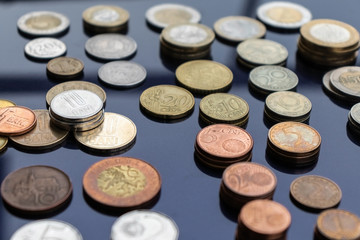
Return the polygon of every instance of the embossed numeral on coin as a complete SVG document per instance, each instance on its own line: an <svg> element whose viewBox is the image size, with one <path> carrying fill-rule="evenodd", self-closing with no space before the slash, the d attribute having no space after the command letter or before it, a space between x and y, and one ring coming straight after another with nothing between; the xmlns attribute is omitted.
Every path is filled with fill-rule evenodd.
<svg viewBox="0 0 360 240"><path fill-rule="evenodd" d="M86 101L80 96L75 92L69 92L69 93L64 95L63 98L71 107L76 108L80 106L82 106L86 105Z"/></svg>

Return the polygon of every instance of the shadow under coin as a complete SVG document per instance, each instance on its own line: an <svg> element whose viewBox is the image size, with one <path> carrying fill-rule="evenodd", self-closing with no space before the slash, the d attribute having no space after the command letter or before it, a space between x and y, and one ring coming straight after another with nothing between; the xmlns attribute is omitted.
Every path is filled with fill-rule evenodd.
<svg viewBox="0 0 360 240"><path fill-rule="evenodd" d="M28 34L24 32L23 32L20 30L19 29L17 30L19 34L20 35L25 38L29 39L33 39L41 37L46 37L59 38L67 34L68 33L70 28L67 28L67 29L56 34L52 34L39 36L35 35Z"/></svg>
<svg viewBox="0 0 360 240"><path fill-rule="evenodd" d="M238 221L238 219L239 211L232 208L222 201L220 197L219 196L219 201L220 209L224 216L231 221L237 223Z"/></svg>
<svg viewBox="0 0 360 240"><path fill-rule="evenodd" d="M101 150L89 148L79 144L79 147L82 151L91 155L102 157L113 156L122 154L128 151L135 145L136 139L134 139L134 141L127 146L123 148L116 150Z"/></svg>
<svg viewBox="0 0 360 240"><path fill-rule="evenodd" d="M194 151L193 158L194 156L194 161L199 170L205 174L216 178L222 178L223 173L224 169L218 169L212 168L208 166L207 166L199 160Z"/></svg>
<svg viewBox="0 0 360 240"><path fill-rule="evenodd" d="M248 89L251 95L258 100L265 102L265 100L267 96L266 94L261 94L258 92L256 92L248 83Z"/></svg>
<svg viewBox="0 0 360 240"><path fill-rule="evenodd" d="M355 145L360 146L360 132L357 132L350 127L350 123L348 122L347 121L346 128L346 132L348 137Z"/></svg>
<svg viewBox="0 0 360 240"><path fill-rule="evenodd" d="M185 116L180 118L174 119L168 119L159 117L155 117L148 114L140 105L139 107L142 114L148 119L155 122L162 123L166 123L171 124L181 122L187 119L192 115L193 111Z"/></svg>

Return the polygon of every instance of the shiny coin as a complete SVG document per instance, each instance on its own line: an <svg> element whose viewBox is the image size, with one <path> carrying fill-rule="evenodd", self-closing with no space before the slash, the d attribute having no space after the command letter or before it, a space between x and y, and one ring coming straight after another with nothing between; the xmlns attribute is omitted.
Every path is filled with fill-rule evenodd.
<svg viewBox="0 0 360 240"><path fill-rule="evenodd" d="M154 6L150 8L146 11L145 15L147 22L154 26L158 28L164 28L171 24L188 23L199 23L201 19L201 14L195 9L189 6L184 5L180 4L168 3L163 4L159 4Z"/></svg>
<svg viewBox="0 0 360 240"><path fill-rule="evenodd" d="M51 76L57 78L61 78L65 79L72 78L76 77L82 74L84 67L84 65L82 61L78 59L70 57L60 57L52 59L48 62L47 67L47 73Z"/></svg>
<svg viewBox="0 0 360 240"><path fill-rule="evenodd" d="M37 11L35 12L31 12L24 15L18 19L17 26L20 31L27 34L34 36L50 36L60 34L67 30L69 27L70 22L68 18L62 14L54 12L46 11Z"/></svg>
<svg viewBox="0 0 360 240"><path fill-rule="evenodd" d="M110 207L119 208L141 208L151 203L159 194L161 186L161 182L160 175L154 167L144 161L135 158L125 157L112 157L100 161L92 165L85 173L83 179L83 186L86 193L97 202Z"/></svg>
<svg viewBox="0 0 360 240"><path fill-rule="evenodd" d="M17 210L29 212L45 212L57 209L66 203L72 193L72 185L69 178L65 173L58 169L50 166L39 166L31 166L19 169L7 175L7 176L3 181L1 185L1 192L3 200L11 207L15 208Z"/></svg>
<svg viewBox="0 0 360 240"><path fill-rule="evenodd" d="M0 99L0 109L6 107L12 106L16 106L17 105L13 102L9 100L4 99Z"/></svg>
<svg viewBox="0 0 360 240"><path fill-rule="evenodd" d="M176 78L179 83L193 93L206 94L217 92L221 92L225 91L230 88L233 78L233 73L229 68L222 64L214 61L206 60L192 60L194 61L189 61L182 64L176 69Z"/></svg>
<svg viewBox="0 0 360 240"><path fill-rule="evenodd" d="M352 67L343 67L336 69L331 73L330 78L330 84L333 88L333 90L351 99L355 99L359 101L360 99L360 82L354 80L359 78L360 76L360 67L354 66L350 66Z"/></svg>
<svg viewBox="0 0 360 240"><path fill-rule="evenodd" d="M260 5L257 10L257 16L261 21L270 26L275 28L288 29L295 29L299 28L304 24L311 20L312 16L311 12L308 9L301 5L291 2L273 1Z"/></svg>
<svg viewBox="0 0 360 240"><path fill-rule="evenodd" d="M236 42L240 42L248 39L257 38L261 38L265 36L266 31L266 27L260 22L255 19L243 16L228 16L218 19L214 24L214 30L217 35L218 36L226 40Z"/></svg>
<svg viewBox="0 0 360 240"><path fill-rule="evenodd" d="M73 226L69 223L57 220L52 220L49 219L45 220L41 220L33 221L24 225L15 232L9 240L22 240L26 239L31 240L47 239L68 240L83 240L82 236L78 230Z"/></svg>
<svg viewBox="0 0 360 240"><path fill-rule="evenodd" d="M37 38L25 44L25 54L31 58L43 60L55 58L64 55L66 52L66 45L61 41L57 39L53 38Z"/></svg>
<svg viewBox="0 0 360 240"><path fill-rule="evenodd" d="M342 197L342 193L340 188L336 183L329 179L321 176L311 175L307 175L295 179L291 184L290 189L291 196L299 203L304 206L315 209L325 209L334 207L339 204Z"/></svg>
<svg viewBox="0 0 360 240"><path fill-rule="evenodd" d="M185 89L177 86L169 85L157 85L159 86L154 86L147 89L141 94L140 99L140 107L148 114L152 116L167 119L178 119L184 117L188 115L193 111L195 103L195 99L191 93Z"/></svg>
<svg viewBox="0 0 360 240"><path fill-rule="evenodd" d="M147 239L160 240L177 240L179 235L179 230L175 222L168 216L162 213L149 210L134 210L120 216L113 224L111 230L111 240L120 240L124 239L133 240Z"/></svg>
<svg viewBox="0 0 360 240"><path fill-rule="evenodd" d="M133 38L121 34L109 33L99 34L94 36L87 40L85 47L86 52L93 57L103 60L118 60L130 57L136 52L137 48L137 44Z"/></svg>
<svg viewBox="0 0 360 240"><path fill-rule="evenodd" d="M145 68L139 64L134 62L126 61L114 61L106 64L99 68L98 72L98 76L100 80L109 85L114 87L118 87L127 88L134 87L140 84L145 80L147 73Z"/></svg>
<svg viewBox="0 0 360 240"><path fill-rule="evenodd" d="M36 126L36 116L34 112L30 109L25 107L19 106L11 106L9 107L5 107L0 109L0 135L11 136L20 135L30 131Z"/></svg>

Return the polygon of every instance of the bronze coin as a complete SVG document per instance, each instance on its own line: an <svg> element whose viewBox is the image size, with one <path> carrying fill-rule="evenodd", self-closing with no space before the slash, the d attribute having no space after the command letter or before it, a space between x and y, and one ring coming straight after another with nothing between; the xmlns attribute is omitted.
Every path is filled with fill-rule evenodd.
<svg viewBox="0 0 360 240"><path fill-rule="evenodd" d="M30 109L22 106L9 106L11 107L0 108L0 135L11 136L24 134L34 128L36 124L36 116L34 112Z"/></svg>
<svg viewBox="0 0 360 240"><path fill-rule="evenodd" d="M56 209L63 205L70 198L72 191L72 184L68 176L59 169L49 166L36 165L22 168L15 171L7 175L7 176L3 181L1 185L1 194L3 199L9 206L21 211L32 212L45 212Z"/></svg>
<svg viewBox="0 0 360 240"><path fill-rule="evenodd" d="M161 179L157 170L148 163L139 159L128 157L110 157L102 160L92 165L85 173L83 179L83 187L88 196L99 203L109 207L120 208L134 208L144 206L156 198L160 191L161 187Z"/></svg>
<svg viewBox="0 0 360 240"><path fill-rule="evenodd" d="M84 66L83 62L80 60L75 58L69 57L59 57L53 59L49 61L46 67L47 67L47 71L51 76L61 78L69 78L74 77L79 75L83 72Z"/></svg>

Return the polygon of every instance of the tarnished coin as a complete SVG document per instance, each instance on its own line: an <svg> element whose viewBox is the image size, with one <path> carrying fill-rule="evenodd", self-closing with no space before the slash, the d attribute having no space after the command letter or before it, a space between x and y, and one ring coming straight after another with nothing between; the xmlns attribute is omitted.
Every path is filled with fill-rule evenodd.
<svg viewBox="0 0 360 240"><path fill-rule="evenodd" d="M0 108L0 135L7 136L11 136L20 135L25 133L33 129L36 125L36 116L34 112L30 109L22 106L12 106L8 107Z"/></svg>
<svg viewBox="0 0 360 240"><path fill-rule="evenodd" d="M32 212L45 212L54 210L59 208L64 205L72 193L72 185L68 176L59 169L49 166L36 165L22 168L8 174L1 184L1 194L3 199L9 206L21 211Z"/></svg>
<svg viewBox="0 0 360 240"><path fill-rule="evenodd" d="M55 38L37 38L33 40L32 40L25 45L25 54L31 58L37 59L44 60L55 58L61 56L65 54L67 49L65 44L61 41Z"/></svg>
<svg viewBox="0 0 360 240"><path fill-rule="evenodd" d="M343 67L335 69L330 75L330 86L333 87L333 90L351 99L355 100L360 101L360 81L356 81L360 76L360 67L354 66L346 66L348 67Z"/></svg>
<svg viewBox="0 0 360 240"><path fill-rule="evenodd" d="M8 139L8 137L6 137L0 136L0 153L4 151L7 147Z"/></svg>
<svg viewBox="0 0 360 240"><path fill-rule="evenodd" d="M301 5L296 3L281 1L273 1L271 2L265 3L259 6L257 10L257 16L261 21L270 26L275 28L288 29L295 29L299 28L304 24L311 20L312 16L311 12L308 9Z"/></svg>
<svg viewBox="0 0 360 240"><path fill-rule="evenodd" d="M290 191L291 195L297 202L306 207L316 209L325 209L334 207L340 203L342 197L342 193L340 187L336 183L329 179L321 176L311 175L308 175L296 178L290 185Z"/></svg>
<svg viewBox="0 0 360 240"><path fill-rule="evenodd" d="M76 58L68 57L59 57L53 59L49 61L46 67L47 67L47 73L52 77L57 78L61 78L65 79L72 78L76 77L82 74L84 67L84 65L82 61Z"/></svg>
<svg viewBox="0 0 360 240"><path fill-rule="evenodd" d="M134 39L128 36L120 34L112 33L107 33L103 34L99 34L92 37L87 40L85 45L85 49L87 53L93 57L103 60L118 60L127 58L135 54L137 48L137 44Z"/></svg>
<svg viewBox="0 0 360 240"><path fill-rule="evenodd" d="M192 60L194 61L189 61L182 64L177 68L175 73L178 83L186 88L193 93L206 94L217 92L221 92L225 91L230 88L233 78L233 73L229 68L222 64L214 61L208 60Z"/></svg>
<svg viewBox="0 0 360 240"><path fill-rule="evenodd" d="M201 14L195 9L189 6L181 4L169 3L159 4L152 7L147 10L145 14L146 19L148 23L158 28L164 28L171 24L188 23L199 23L201 19Z"/></svg>
<svg viewBox="0 0 360 240"><path fill-rule="evenodd" d="M214 24L214 30L217 35L218 36L226 40L234 42L240 42L248 39L257 38L261 38L265 36L266 32L266 27L262 23L255 19L244 16L228 16L218 19Z"/></svg>
<svg viewBox="0 0 360 240"><path fill-rule="evenodd" d="M9 100L5 99L0 99L0 108L2 108L11 106L15 106L17 105L13 102Z"/></svg>
<svg viewBox="0 0 360 240"><path fill-rule="evenodd" d="M154 201L160 192L161 186L161 179L159 174L155 168L148 163L139 159L128 157L114 157L110 158L107 158L92 165L85 173L83 179L83 186L86 193L94 200L99 203L110 207L119 208L124 208L128 209L133 208L142 208Z"/></svg>
<svg viewBox="0 0 360 240"><path fill-rule="evenodd" d="M10 139L13 143L22 148L32 150L43 150L50 149L62 143L67 137L69 132L67 131L50 125L50 118L48 110L44 110L33 110L36 116L37 122L36 127L29 132L18 136L11 136Z"/></svg>
<svg viewBox="0 0 360 240"><path fill-rule="evenodd" d="M109 85L115 87L128 88L137 86L141 84L145 80L147 73L145 68L139 64L134 62L126 61L115 61L104 64L98 71L98 76L100 80Z"/></svg>
<svg viewBox="0 0 360 240"><path fill-rule="evenodd" d="M133 240L149 239L156 240L177 240L179 235L179 230L175 222L168 216L162 213L149 210L133 210L122 215L116 220L112 226L111 231L111 240L120 240L124 239Z"/></svg>
<svg viewBox="0 0 360 240"><path fill-rule="evenodd" d="M20 31L27 34L34 36L50 36L60 34L67 30L69 28L70 22L68 18L62 14L54 12L48 11L34 11L36 12L31 12L24 15L18 19L17 26Z"/></svg>
<svg viewBox="0 0 360 240"><path fill-rule="evenodd" d="M47 220L41 220L33 221L24 225L15 232L9 240L22 240L26 239L31 240L47 239L68 240L83 240L82 236L77 228L66 222L61 221L57 220L45 219Z"/></svg>
<svg viewBox="0 0 360 240"><path fill-rule="evenodd" d="M194 96L190 92L183 88L177 86L169 85L157 85L159 86L154 86L147 89L141 94L140 99L140 107L148 114L152 116L167 119L177 119L182 118L188 115L193 111L195 103Z"/></svg>

